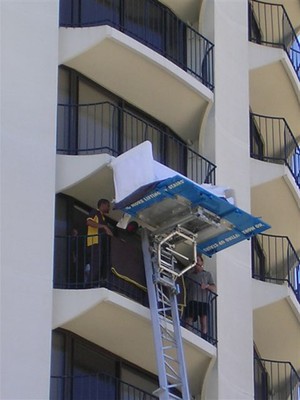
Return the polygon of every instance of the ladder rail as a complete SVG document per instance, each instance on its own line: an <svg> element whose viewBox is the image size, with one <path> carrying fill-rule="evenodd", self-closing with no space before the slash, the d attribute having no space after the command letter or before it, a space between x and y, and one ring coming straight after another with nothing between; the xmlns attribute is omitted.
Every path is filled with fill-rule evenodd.
<svg viewBox="0 0 300 400"><path fill-rule="evenodd" d="M164 361L163 356L163 351L161 339L159 330L153 328L160 326L159 315L157 311L157 303L155 297L149 295L149 302L151 318L152 322L153 332L155 346L156 360L159 380L160 390L157 391L160 400L169 400L169 395L167 389L168 384L166 370ZM153 286L152 261L150 254L150 245L148 235L146 229L142 229L142 246L144 258L146 280L147 284L148 290Z"/></svg>
<svg viewBox="0 0 300 400"><path fill-rule="evenodd" d="M145 270L153 332L158 373L160 389L155 393L159 395L159 400L173 399L190 400L187 375L182 342L180 321L178 309L177 296L177 285L175 281L178 276L174 268L174 252L168 250L172 248L167 241L173 237L173 233L167 236L168 240L161 238L151 246L148 231L144 228L142 231L142 246L144 257ZM181 397L176 396L170 391L175 388L181 391ZM160 246L161 243L166 244L166 249ZM151 256L155 253L156 259Z"/></svg>

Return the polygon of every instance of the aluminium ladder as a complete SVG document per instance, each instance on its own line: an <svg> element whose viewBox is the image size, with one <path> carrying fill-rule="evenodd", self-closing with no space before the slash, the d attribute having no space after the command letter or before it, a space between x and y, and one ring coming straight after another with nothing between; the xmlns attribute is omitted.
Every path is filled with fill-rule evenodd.
<svg viewBox="0 0 300 400"><path fill-rule="evenodd" d="M195 236L188 231L179 227L177 227L170 232L164 234L152 235L144 228L142 231L142 242L146 277L153 333L160 388L155 393L162 400L180 399L185 400L189 400L190 397L181 334L180 321L177 302L178 286L176 279L193 266L195 265L196 255L196 243ZM176 269L176 260L175 255L188 261L188 258L175 250L174 244L180 241L190 242L193 247L193 260L191 264L179 273ZM181 396L174 395L174 389L177 389Z"/></svg>

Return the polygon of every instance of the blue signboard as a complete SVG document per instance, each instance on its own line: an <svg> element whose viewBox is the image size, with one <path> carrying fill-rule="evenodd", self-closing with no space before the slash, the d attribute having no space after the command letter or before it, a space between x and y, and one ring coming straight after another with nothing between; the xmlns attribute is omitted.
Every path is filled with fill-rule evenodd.
<svg viewBox="0 0 300 400"><path fill-rule="evenodd" d="M225 198L217 196L195 183L181 176L177 175L141 188L116 205L115 206L131 216L142 224L145 223L154 231L161 229L165 226L171 228L179 222L184 227L184 221L193 226L194 233L199 234L199 240L197 240L197 249L205 255L210 256L239 242L249 238L270 228L270 226L259 218L255 217L232 204L228 202Z"/></svg>

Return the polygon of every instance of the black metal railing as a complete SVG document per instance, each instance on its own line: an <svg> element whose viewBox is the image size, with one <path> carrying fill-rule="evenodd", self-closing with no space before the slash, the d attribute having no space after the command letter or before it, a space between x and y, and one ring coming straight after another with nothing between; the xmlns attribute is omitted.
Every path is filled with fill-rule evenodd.
<svg viewBox="0 0 300 400"><path fill-rule="evenodd" d="M119 276L125 276L124 272L118 275L118 268L114 265L113 260L119 252L121 258L123 258L122 249L124 238L115 237L111 238L104 234L96 235L92 238L98 237L101 245L87 246L88 235L66 236L55 235L54 260L54 280L53 284L54 288L63 289L84 289L104 287L122 294L143 305L148 306L148 299L145 280L142 272L141 277L129 279L123 279ZM138 268L143 271L143 265L133 265L128 267L127 275L132 276L133 272L131 269ZM126 263L126 260L120 260L119 263ZM111 256L114 251L114 258Z"/></svg>
<svg viewBox="0 0 300 400"><path fill-rule="evenodd" d="M300 390L300 377L291 363L286 361L275 361L254 357L254 376L255 400L273 400L282 399L299 400Z"/></svg>
<svg viewBox="0 0 300 400"><path fill-rule="evenodd" d="M144 271L141 246L136 245L127 248L132 257L127 258L126 247L126 237L118 236L122 234L118 234L112 238L105 235L98 235L101 245L99 252L96 246L87 247L87 235L67 236L55 236L54 257L54 270L53 287L57 289L86 289L103 287L123 295L149 308L148 296ZM203 337L212 344L217 345L217 294L208 291L206 299L199 298L199 301L205 301L207 304L207 333L205 336L201 335L201 325L199 319L189 326L186 322L186 295L184 282L182 280L177 283L181 290L178 299L179 309L182 326L192 330L196 334Z"/></svg>
<svg viewBox="0 0 300 400"><path fill-rule="evenodd" d="M250 114L250 156L259 160L286 165L289 169L296 183L300 188L300 148L292 132L284 118L273 117L251 113Z"/></svg>
<svg viewBox="0 0 300 400"><path fill-rule="evenodd" d="M118 0L97 0L60 0L60 26L69 27L87 27L105 25L109 25L132 37L157 52L177 65L182 69L188 72L210 89L213 90L214 86L213 67L213 44L194 29L189 26L181 20L166 7L157 1L153 0L132 0L128 1Z"/></svg>
<svg viewBox="0 0 300 400"><path fill-rule="evenodd" d="M51 376L50 395L50 400L105 400L113 400L117 399L122 400L155 400L159 398L145 391L112 376L102 373L94 374L83 373L76 376Z"/></svg>
<svg viewBox="0 0 300 400"><path fill-rule="evenodd" d="M249 0L249 40L256 43L273 47L281 48L286 52L299 79L300 79L300 43L286 11L283 5L279 4L275 4L254 0Z"/></svg>
<svg viewBox="0 0 300 400"><path fill-rule="evenodd" d="M300 258L293 246L288 237L265 234L260 234L252 238L252 274L253 278L260 280L277 284L282 284L286 281L294 292L299 302L300 302Z"/></svg>
<svg viewBox="0 0 300 400"><path fill-rule="evenodd" d="M187 276L185 278L186 298L189 299L188 291L194 294L192 302L187 301L183 317L184 325L187 329L195 332L199 336L200 336L209 342L215 345L217 344L217 294L208 289L204 290L199 289L199 283Z"/></svg>
<svg viewBox="0 0 300 400"><path fill-rule="evenodd" d="M58 105L57 148L57 152L61 154L89 154L106 153L116 156L147 140L152 141L153 155L156 160L179 172L198 183L210 183L215 184L215 172L216 166L198 153L188 147L185 143L132 113L110 102L101 102L101 103L78 105Z"/></svg>

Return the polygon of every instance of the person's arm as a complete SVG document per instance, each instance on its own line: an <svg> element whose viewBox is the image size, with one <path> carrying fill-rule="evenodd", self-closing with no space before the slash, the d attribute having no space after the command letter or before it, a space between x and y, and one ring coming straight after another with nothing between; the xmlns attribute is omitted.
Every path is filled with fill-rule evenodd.
<svg viewBox="0 0 300 400"><path fill-rule="evenodd" d="M208 287L206 288L214 293L216 293L216 285L213 283L211 283L207 285Z"/></svg>
<svg viewBox="0 0 300 400"><path fill-rule="evenodd" d="M113 234L109 227L107 225L98 223L93 220L92 218L88 218L86 224L91 227L99 229L103 229L107 235L112 236L113 236Z"/></svg>
<svg viewBox="0 0 300 400"><path fill-rule="evenodd" d="M207 289L214 293L216 293L216 286L213 279L211 274L209 272L209 276L208 283L206 284L202 284L201 287L203 289Z"/></svg>
<svg viewBox="0 0 300 400"><path fill-rule="evenodd" d="M213 279L211 273L210 275L210 279L208 281L208 288L206 288L214 293L216 293L216 286Z"/></svg>
<svg viewBox="0 0 300 400"><path fill-rule="evenodd" d="M201 289L207 289L215 293L216 293L216 285L211 283L206 284L204 283L201 284Z"/></svg>

